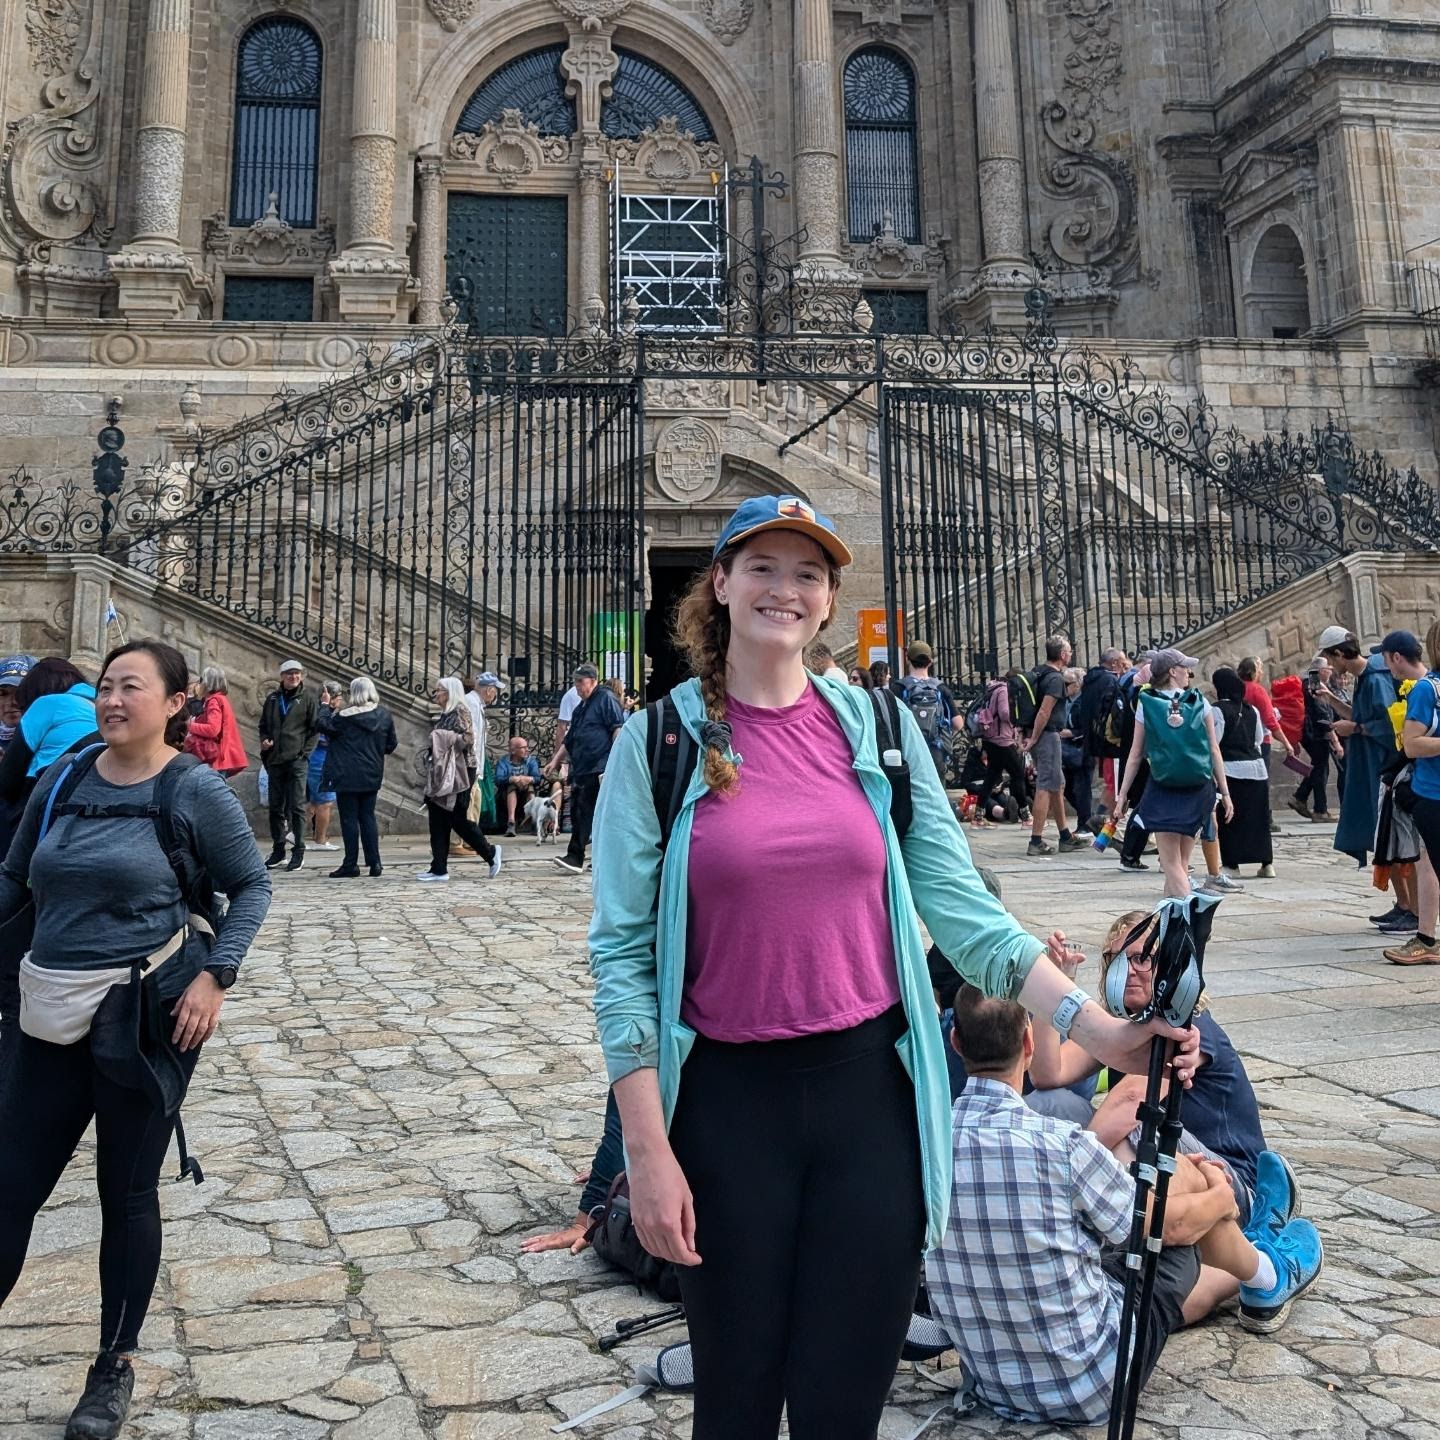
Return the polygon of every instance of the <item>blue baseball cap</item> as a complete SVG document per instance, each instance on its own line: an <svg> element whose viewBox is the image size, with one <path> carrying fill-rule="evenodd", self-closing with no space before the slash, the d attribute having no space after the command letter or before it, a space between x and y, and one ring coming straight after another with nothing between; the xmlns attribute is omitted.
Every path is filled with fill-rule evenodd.
<svg viewBox="0 0 1440 1440"><path fill-rule="evenodd" d="M0 659L0 687L17 687L37 661L35 657L27 654L17 654Z"/></svg>
<svg viewBox="0 0 1440 1440"><path fill-rule="evenodd" d="M853 562L853 555L838 535L832 520L816 511L809 503L794 495L765 495L748 498L738 507L724 526L716 542L712 558L718 559L722 552L758 533L774 530L791 530L813 539L837 565L843 567Z"/></svg>

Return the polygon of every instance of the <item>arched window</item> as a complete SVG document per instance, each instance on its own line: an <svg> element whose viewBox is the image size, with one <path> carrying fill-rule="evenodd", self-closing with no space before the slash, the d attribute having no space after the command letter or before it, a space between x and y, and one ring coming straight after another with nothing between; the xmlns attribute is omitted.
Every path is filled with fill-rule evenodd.
<svg viewBox="0 0 1440 1440"><path fill-rule="evenodd" d="M1311 329L1308 286L1303 248L1293 229L1278 222L1266 231L1255 251L1245 301L1249 335L1260 338L1294 339Z"/></svg>
<svg viewBox="0 0 1440 1440"><path fill-rule="evenodd" d="M519 109L525 124L535 124L543 136L571 136L578 126L574 101L566 95L566 82L559 63L566 47L554 45L529 52L501 66L474 93L463 110L455 133L479 133L487 123L498 123L504 110Z"/></svg>
<svg viewBox="0 0 1440 1440"><path fill-rule="evenodd" d="M894 51L869 47L854 54L845 65L843 81L845 108L850 236L852 241L865 243L885 228L887 215L897 234L908 242L920 241L920 215L916 134L917 118L915 77L908 63Z"/></svg>
<svg viewBox="0 0 1440 1440"><path fill-rule="evenodd" d="M322 57L320 39L308 25L288 17L274 16L257 21L245 34L239 47L235 103L235 138L230 221L234 225L248 225L264 216L270 194L277 194L279 216L296 228L314 228L316 221L316 186L318 166Z"/></svg>
<svg viewBox="0 0 1440 1440"><path fill-rule="evenodd" d="M688 90L669 73L638 54L617 47L619 63L613 82L612 95L602 103L601 129L609 138L638 139L644 131L655 127L662 118L676 116L680 131L692 133L697 142L708 142L715 139L713 129L704 111Z"/></svg>

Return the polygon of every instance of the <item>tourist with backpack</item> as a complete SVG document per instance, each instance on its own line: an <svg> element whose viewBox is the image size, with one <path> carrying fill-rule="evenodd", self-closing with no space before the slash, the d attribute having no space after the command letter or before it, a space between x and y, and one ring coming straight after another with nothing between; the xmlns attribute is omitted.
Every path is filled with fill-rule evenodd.
<svg viewBox="0 0 1440 1440"><path fill-rule="evenodd" d="M1149 656L1150 681L1138 691L1134 736L1111 817L1117 825L1128 809L1130 792L1143 761L1150 771L1135 817L1156 837L1167 898L1190 896L1189 864L1196 838L1206 829L1219 792L1222 823L1228 824L1235 814L1210 706L1190 682L1198 661L1171 647L1154 652Z"/></svg>
<svg viewBox="0 0 1440 1440"><path fill-rule="evenodd" d="M883 696L805 672L804 651L834 613L841 570L852 558L832 523L796 496L748 498L721 528L710 569L699 576L676 610L675 636L695 676L620 730L597 810L590 955L598 1030L625 1135L631 1214L642 1245L656 1258L678 1263L696 1370L692 1440L774 1440L786 1409L791 1440L874 1440L910 1320L924 1250L943 1236L950 1190L949 1087L919 921L961 974L991 994L1013 996L1064 1033L1088 1031L1123 1069L1144 1065L1150 1032L1108 1016L1067 978L981 884L913 713L900 706L882 727ZM1182 1080L1192 1071L1199 1036L1183 1031ZM656 785L667 754L677 783Z"/></svg>
<svg viewBox="0 0 1440 1440"><path fill-rule="evenodd" d="M901 685L900 697L910 709L925 740L943 787L946 783L952 750L952 735L957 719L957 707L949 690L932 675L933 651L927 642L916 641L906 649L907 674Z"/></svg>
<svg viewBox="0 0 1440 1440"><path fill-rule="evenodd" d="M1116 770L1125 758L1126 750L1118 730L1112 721L1121 687L1121 679L1133 668L1124 650L1112 647L1102 652L1099 664L1091 667L1085 674L1076 708L1077 729L1085 738L1085 747L1090 763L1098 768L1104 799L1104 810L1107 814L1113 804L1117 777Z"/></svg>
<svg viewBox="0 0 1440 1440"><path fill-rule="evenodd" d="M183 655L161 642L140 639L111 652L101 669L96 705L101 741L56 761L39 780L0 872L0 923L33 905L34 940L21 972L20 1032L0 1080L0 1307L20 1276L36 1215L94 1120L101 1215L99 1351L65 1433L76 1440L114 1440L126 1417L134 1384L132 1361L156 1279L161 1251L161 1220L156 1187L189 1079L270 904L270 883L241 804L215 771L179 751L184 738L189 677ZM217 889L230 898L223 920L214 899Z"/></svg>
<svg viewBox="0 0 1440 1440"><path fill-rule="evenodd" d="M1030 803L1028 782L1010 707L1011 680L1006 678L989 681L980 704L972 714L974 736L980 743L984 755L985 770L977 796L974 813L977 823L988 823L992 796L1003 780L1008 779L1009 792L1019 811Z"/></svg>
<svg viewBox="0 0 1440 1440"><path fill-rule="evenodd" d="M1058 833L1058 848L1062 853L1088 849L1090 843L1070 830L1066 813L1061 731L1065 728L1066 672L1073 654L1069 639L1056 635L1046 640L1046 661L1021 682L1033 695L1033 714L1027 721L1023 702L1016 722L1023 726L1020 748L1032 756L1035 767L1035 797L1032 809L1031 836L1026 852L1027 858L1054 854L1056 848L1043 839L1046 820L1053 817Z"/></svg>

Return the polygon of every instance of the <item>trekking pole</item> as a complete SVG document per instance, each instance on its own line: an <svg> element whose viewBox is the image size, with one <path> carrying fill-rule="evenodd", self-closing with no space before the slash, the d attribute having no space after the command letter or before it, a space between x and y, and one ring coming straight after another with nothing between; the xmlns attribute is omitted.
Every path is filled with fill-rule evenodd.
<svg viewBox="0 0 1440 1440"><path fill-rule="evenodd" d="M1153 1304L1155 1282L1162 1245L1164 1223L1170 1183L1176 1168L1176 1155L1182 1128L1180 1116L1184 1090L1172 1075L1163 1110L1159 1118L1159 1138L1149 1232L1145 1255L1141 1290L1136 1313L1136 1334L1142 1334ZM1142 1380L1138 1367L1132 1364L1128 1369L1124 1403L1124 1414L1120 1440L1132 1440ZM1112 1407L1117 1398L1112 1394Z"/></svg>
<svg viewBox="0 0 1440 1440"><path fill-rule="evenodd" d="M617 1322L614 1334L600 1338L597 1344L600 1351L608 1351L627 1340L643 1333L682 1321L685 1317L684 1305L675 1305L664 1310L647 1315Z"/></svg>
<svg viewBox="0 0 1440 1440"><path fill-rule="evenodd" d="M1160 1084L1173 1052L1173 1043L1158 1035L1152 1040L1145 1098L1138 1112L1141 1128L1134 1165L1135 1197L1126 1252L1126 1272L1107 1440L1125 1440L1124 1427L1127 1396L1135 1367L1132 1362L1132 1337L1140 1335L1140 1322L1145 1318L1137 1309L1142 1283L1142 1264L1149 1258L1146 1237L1148 1200L1159 1176L1158 1130L1162 1112L1159 1106ZM1153 1271L1150 1288L1153 1293Z"/></svg>

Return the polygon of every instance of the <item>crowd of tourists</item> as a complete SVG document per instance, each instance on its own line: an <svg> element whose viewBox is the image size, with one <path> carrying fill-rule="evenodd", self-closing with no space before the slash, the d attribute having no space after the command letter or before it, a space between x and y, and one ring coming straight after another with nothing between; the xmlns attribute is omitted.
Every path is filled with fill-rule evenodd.
<svg viewBox="0 0 1440 1440"><path fill-rule="evenodd" d="M1059 927L1043 941L1026 934L973 864L960 819L1028 823L1030 854L1075 850L1114 840L1124 869L1141 869L1153 838L1168 901L1223 898L1245 864L1273 874L1269 746L1304 772L1292 808L1328 820L1330 770L1340 790L1336 845L1395 890L1382 926L1413 935L1399 963L1432 963L1440 841L1440 632L1391 631L1370 651L1343 626L1326 628L1304 678L1268 691L1257 659L1211 670L1212 699L1195 685L1199 660L1171 647L1131 659L1112 649L1083 672L1060 635L1033 671L1014 670L963 712L923 642L908 646L901 678L881 666L843 670L821 643L851 553L831 521L795 497L758 496L740 505L677 611L674 630L694 676L645 713L583 663L560 711L554 754L542 766L519 735L489 749L499 676L439 679L423 765L431 859L421 881L444 881L455 840L498 875L502 852L484 830L570 819L563 869L581 871L594 833L593 1002L609 1083L605 1132L572 1223L524 1248L585 1247L623 1165L636 1246L678 1287L693 1349L695 1440L770 1440L785 1414L795 1440L872 1440L917 1306L924 1306L962 1359L975 1395L1002 1416L1094 1424L1110 1406L1151 1041L1171 1046L1164 1084L1184 1087L1183 1124L1151 1307L1134 1339L1133 1366L1148 1376L1169 1335L1235 1299L1242 1327L1269 1334L1319 1277L1324 1251L1291 1166L1269 1147L1245 1065L1202 999L1186 1025L1155 1016L1157 913L1128 910L1100 938L1099 1000L1076 982L1084 954ZM178 1119L188 1084L269 906L274 869L300 869L338 811L344 878L382 874L376 807L397 732L370 679L309 687L300 661L282 663L256 736L272 845L263 857L231 783L250 763L220 668L195 680L171 646L140 640L110 652L93 685L66 659L0 659L0 798L6 850L0 885L0 1305L19 1279L35 1217L93 1120L99 1140L101 1346L66 1432L72 1440L110 1440L121 1431L134 1385L132 1358L159 1269L158 1177L173 1135L183 1174L201 1180ZM956 738L972 738L968 805L946 794ZM1189 875L1195 842L1205 847L1207 877Z"/></svg>

